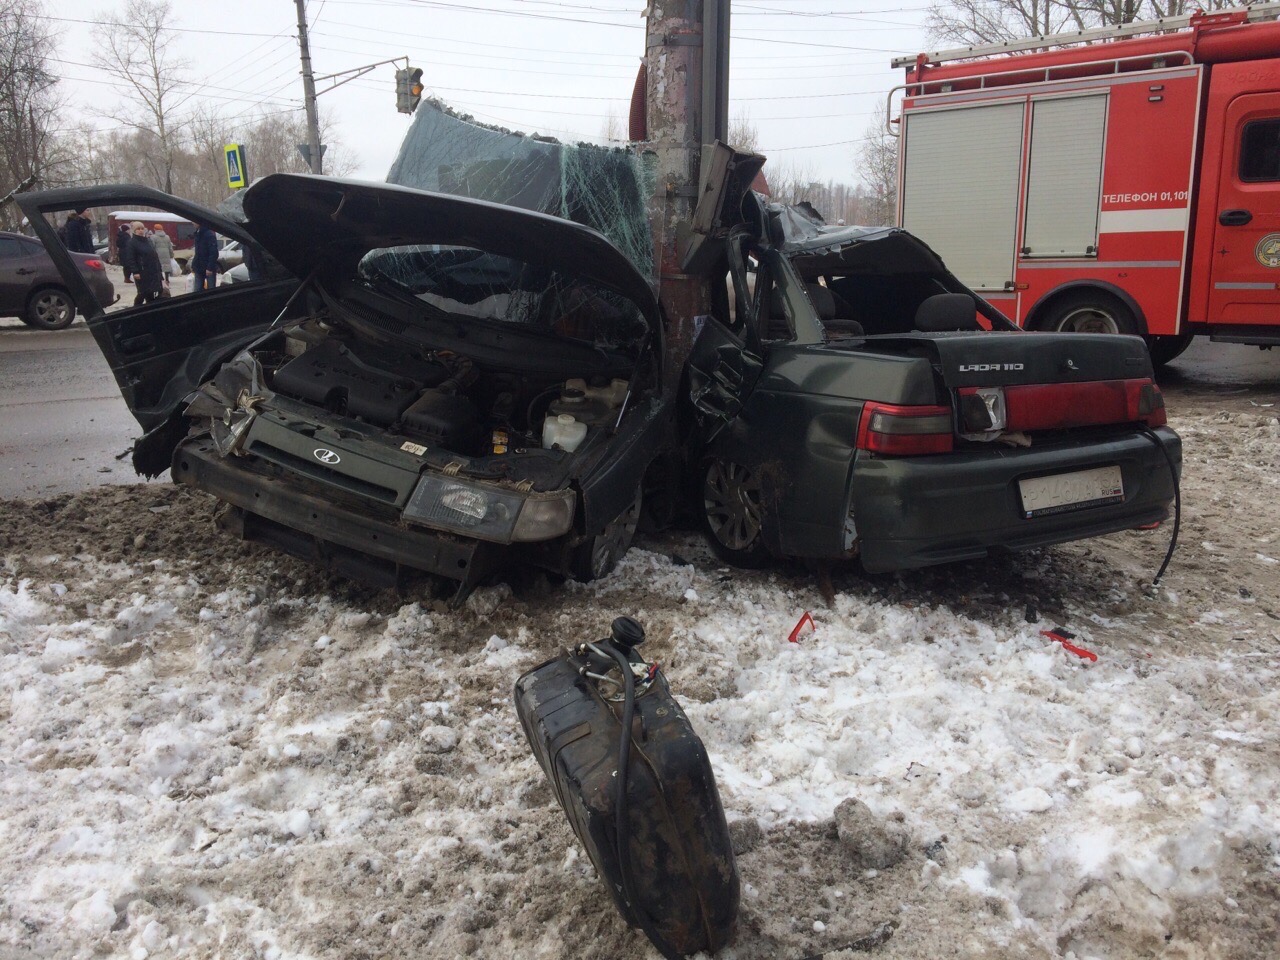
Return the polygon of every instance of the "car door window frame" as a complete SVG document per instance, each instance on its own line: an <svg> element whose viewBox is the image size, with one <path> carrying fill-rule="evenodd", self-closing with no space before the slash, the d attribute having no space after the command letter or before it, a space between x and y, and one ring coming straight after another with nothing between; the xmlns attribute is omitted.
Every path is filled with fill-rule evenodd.
<svg viewBox="0 0 1280 960"><path fill-rule="evenodd" d="M824 342L823 329L804 291L804 285L787 258L775 250L762 250L760 259L761 269L757 276L755 295L755 324L757 335L762 343L793 344L820 344ZM776 285L779 289L789 333L786 337L769 337L767 310L763 309L771 288Z"/></svg>
<svg viewBox="0 0 1280 960"><path fill-rule="evenodd" d="M730 276L734 287L735 299L733 314L725 325L734 336L742 341L744 349L758 356L761 354L762 344L758 334L756 319L758 315L758 307L747 282L747 261L751 238L747 233L735 233L728 238L726 249ZM756 279L757 294L760 284L759 259L752 253L757 262Z"/></svg>
<svg viewBox="0 0 1280 960"><path fill-rule="evenodd" d="M1280 116L1251 119L1243 125L1240 136L1240 148L1237 173L1238 179L1245 183L1268 183L1280 181ZM1270 127L1264 133L1264 137L1251 137L1251 132L1260 132L1265 127Z"/></svg>
<svg viewBox="0 0 1280 960"><path fill-rule="evenodd" d="M119 207L142 206L180 215L189 220L206 222L219 235L253 243L253 239L244 227L213 211L199 205L145 186L125 184L49 190L21 195L17 201L72 296L79 310L91 326L104 320L106 304L101 304L58 237L55 228L45 217L64 211L105 206ZM110 313L110 320L148 312L163 300L126 308ZM216 290L205 296L218 294Z"/></svg>

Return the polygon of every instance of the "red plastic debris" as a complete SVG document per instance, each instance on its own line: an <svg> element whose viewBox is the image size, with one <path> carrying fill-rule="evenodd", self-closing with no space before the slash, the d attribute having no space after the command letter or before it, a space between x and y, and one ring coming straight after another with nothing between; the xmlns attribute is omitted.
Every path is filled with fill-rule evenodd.
<svg viewBox="0 0 1280 960"><path fill-rule="evenodd" d="M1158 529L1161 525L1161 521L1156 521L1151 523L1140 525L1134 528L1135 530L1144 531Z"/></svg>
<svg viewBox="0 0 1280 960"><path fill-rule="evenodd" d="M816 630L816 626L810 612L805 611L787 638L789 643L798 643L799 636L803 628L807 625L809 629L808 632L812 633Z"/></svg>
<svg viewBox="0 0 1280 960"><path fill-rule="evenodd" d="M1099 658L1095 653L1069 642L1077 636L1064 628L1057 627L1052 629L1040 631L1041 635L1060 643L1065 650L1081 658L1095 663Z"/></svg>

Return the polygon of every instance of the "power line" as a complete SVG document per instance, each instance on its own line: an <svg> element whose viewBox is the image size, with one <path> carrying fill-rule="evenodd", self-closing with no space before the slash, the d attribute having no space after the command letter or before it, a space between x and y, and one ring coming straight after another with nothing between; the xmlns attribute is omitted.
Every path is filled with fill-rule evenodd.
<svg viewBox="0 0 1280 960"><path fill-rule="evenodd" d="M164 29L174 32L247 37L257 37L274 38L280 34L250 33L252 32L213 30L169 26ZM34 16L52 21L104 26L131 27L136 25L124 22L61 17L44 14L31 14Z"/></svg>
<svg viewBox="0 0 1280 960"><path fill-rule="evenodd" d="M588 25L618 28L643 33L644 27L643 23L627 24L542 13L517 11L493 7L481 7L450 3L445 0L401 0L417 7L429 9L452 10L549 21L577 23ZM769 43L823 48L861 52L872 52L902 55L903 51L897 48L862 47L806 41L784 40L773 38L742 36L738 38L746 42ZM334 0L335 3L361 4L363 0Z"/></svg>
<svg viewBox="0 0 1280 960"><path fill-rule="evenodd" d="M220 99L232 102L241 101L245 98L252 98L259 95L255 92L223 87L210 84L196 84L186 81L175 81L175 87L195 87L199 89L206 89L222 91L241 95L241 97L223 97L211 96L210 99ZM64 59L56 57L47 57L52 62L98 70L110 74L110 70L99 65ZM93 80L86 78L78 78L74 82L85 82L105 84L117 87L126 82L121 80Z"/></svg>
<svg viewBox="0 0 1280 960"><path fill-rule="evenodd" d="M547 53L562 53L574 59L570 60L510 56L506 59L524 60L557 64L579 62L584 57L620 59L636 63L642 58L639 48L635 53L612 53L604 51L584 51L577 49L539 47L537 51ZM784 66L789 63L797 67L818 67L824 65L811 62L818 59L849 59L841 54L813 54L788 56L780 54L767 55L735 55L734 62L767 60L771 66ZM439 35L431 37L435 42L461 45L469 55L486 56L491 55L473 53L476 47L519 51L527 54L530 49L527 45L500 44L472 39L455 39ZM375 33L381 35L392 34L403 39L403 34L378 27L330 19L325 24ZM337 3L404 7L409 5L406 0L332 0ZM367 40L343 35L341 39L362 43L382 43L382 41ZM410 50L431 50L431 47L409 47ZM876 50L870 52L881 53L885 51ZM333 36L322 32L321 36Z"/></svg>

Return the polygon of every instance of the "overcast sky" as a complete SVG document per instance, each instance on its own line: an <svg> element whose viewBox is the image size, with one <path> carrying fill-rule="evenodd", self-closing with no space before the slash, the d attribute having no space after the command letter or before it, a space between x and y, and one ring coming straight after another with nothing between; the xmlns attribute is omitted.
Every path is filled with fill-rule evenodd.
<svg viewBox="0 0 1280 960"><path fill-rule="evenodd" d="M602 142L610 111L625 125L635 73L644 48L643 0L308 0L313 68L317 76L403 55L422 68L428 92L485 121L566 139ZM853 182L856 153L876 106L903 76L888 65L891 57L926 49L923 0L807 0L733 0L732 17L731 114L747 114L759 131L761 148L776 161L791 160L808 166L818 178ZM188 0L174 5L174 25L181 31L176 48L188 62L190 103L206 100L240 122L263 111L302 110L295 5L289 0ZM48 0L46 8L59 41L58 56L69 120L114 126L105 116L122 97L121 85L101 65L93 24L122 15L125 3ZM383 179L411 118L395 111L394 66L387 65L320 96L320 107L332 115L339 136L358 162L356 177Z"/></svg>

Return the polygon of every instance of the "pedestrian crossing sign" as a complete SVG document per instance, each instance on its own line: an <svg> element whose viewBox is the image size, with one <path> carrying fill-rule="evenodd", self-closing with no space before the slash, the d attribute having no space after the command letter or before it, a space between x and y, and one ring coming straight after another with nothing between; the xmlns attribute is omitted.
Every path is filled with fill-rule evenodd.
<svg viewBox="0 0 1280 960"><path fill-rule="evenodd" d="M232 189L240 189L248 185L247 169L244 146L238 143L224 145L224 154L227 176L228 187Z"/></svg>

